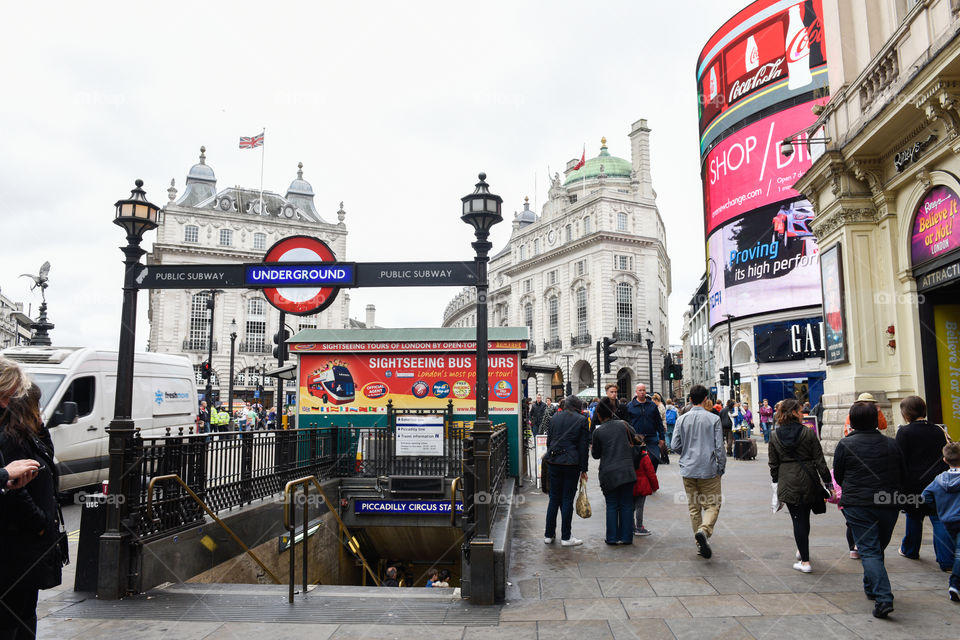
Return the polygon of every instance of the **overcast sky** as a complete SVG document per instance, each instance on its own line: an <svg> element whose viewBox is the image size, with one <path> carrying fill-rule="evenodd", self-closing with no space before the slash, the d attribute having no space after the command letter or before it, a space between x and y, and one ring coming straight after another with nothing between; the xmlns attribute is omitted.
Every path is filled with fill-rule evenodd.
<svg viewBox="0 0 960 640"><path fill-rule="evenodd" d="M539 209L547 196L547 169L558 171L586 145L588 158L597 154L604 135L612 155L630 159L628 134L631 123L645 117L651 129L652 174L674 271L669 323L672 342L679 343L682 313L704 269L694 64L705 41L748 0L584 2L366 2L349 3L63 3L8 3L0 48L5 94L0 104L5 140L0 158L0 291L37 309L39 296L20 275L52 262L48 297L55 344L116 348L122 293L122 231L111 223L114 201L128 196L135 178L143 178L149 199L163 206L171 177L180 189L203 144L220 189L231 185L260 186L260 151L238 150L238 138L266 130L264 188L284 194L300 161L316 193L316 208L333 223L341 200L347 213L348 261L454 260L472 256L470 228L459 220L460 197L472 191L478 171L486 171L491 190L504 198L504 221L492 233L496 253L509 238L511 217L528 195ZM376 304L378 326L438 326L455 289L352 289L351 316L361 318L366 303ZM137 348L145 346L147 295L141 293Z"/></svg>

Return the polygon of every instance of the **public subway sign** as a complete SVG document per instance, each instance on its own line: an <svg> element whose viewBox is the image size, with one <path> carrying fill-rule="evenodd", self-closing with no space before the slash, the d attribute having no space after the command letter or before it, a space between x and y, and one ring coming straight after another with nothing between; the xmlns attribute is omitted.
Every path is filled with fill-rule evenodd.
<svg viewBox="0 0 960 640"><path fill-rule="evenodd" d="M915 213L912 241L912 262L914 267L935 259L960 247L960 200L955 192L948 187L940 185L932 188L921 201Z"/></svg>
<svg viewBox="0 0 960 640"><path fill-rule="evenodd" d="M779 150L783 140L804 130L814 123L816 118L810 109L817 101L811 101L785 110L754 123L727 137L706 155L703 167L703 179L706 235L710 235L718 226L748 212L772 203L800 196L792 186L810 167L812 163L803 132L797 136L792 156L784 157Z"/></svg>
<svg viewBox="0 0 960 640"><path fill-rule="evenodd" d="M824 356L823 345L823 324L822 317L807 318L756 325L754 329L754 338L756 359L758 363L801 360L809 358L819 358Z"/></svg>

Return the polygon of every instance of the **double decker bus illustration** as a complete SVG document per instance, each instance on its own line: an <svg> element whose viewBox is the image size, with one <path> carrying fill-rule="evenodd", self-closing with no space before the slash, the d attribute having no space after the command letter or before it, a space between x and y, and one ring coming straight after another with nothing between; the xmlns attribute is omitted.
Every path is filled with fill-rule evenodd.
<svg viewBox="0 0 960 640"><path fill-rule="evenodd" d="M336 405L351 403L355 398L355 386L353 377L346 365L329 363L320 369L316 370L308 376L307 387L309 394L320 399L325 403L330 403Z"/></svg>

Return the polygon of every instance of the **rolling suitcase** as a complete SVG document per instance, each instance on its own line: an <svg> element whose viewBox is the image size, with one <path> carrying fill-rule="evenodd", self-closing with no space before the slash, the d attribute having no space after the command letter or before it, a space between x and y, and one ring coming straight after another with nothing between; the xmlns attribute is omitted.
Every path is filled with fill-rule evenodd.
<svg viewBox="0 0 960 640"><path fill-rule="evenodd" d="M756 441L750 437L745 439L739 439L734 441L734 458L740 460L752 460L756 459L757 453L757 448Z"/></svg>

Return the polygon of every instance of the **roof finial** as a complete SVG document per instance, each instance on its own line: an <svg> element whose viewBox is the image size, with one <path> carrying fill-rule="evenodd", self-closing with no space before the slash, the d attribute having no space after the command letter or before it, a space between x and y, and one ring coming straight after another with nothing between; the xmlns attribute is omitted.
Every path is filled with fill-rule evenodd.
<svg viewBox="0 0 960 640"><path fill-rule="evenodd" d="M303 178L303 174L302 170L303 164L304 163L300 162L298 164L298 170L297 175L298 179L302 179Z"/></svg>
<svg viewBox="0 0 960 640"><path fill-rule="evenodd" d="M340 207L337 213L338 218L338 222L343 223L344 219L345 219L346 213L344 209L344 204L342 200L340 203Z"/></svg>
<svg viewBox="0 0 960 640"><path fill-rule="evenodd" d="M604 135L604 137L601 138L601 146L606 148L607 140Z"/></svg>
<svg viewBox="0 0 960 640"><path fill-rule="evenodd" d="M201 146L200 151L201 151L200 156L200 164L205 164L205 158L206 160L205 151L205 146Z"/></svg>
<svg viewBox="0 0 960 640"><path fill-rule="evenodd" d="M524 201L526 203L530 202L529 201L529 196L525 196Z"/></svg>
<svg viewBox="0 0 960 640"><path fill-rule="evenodd" d="M177 194L177 190L175 187L175 179L171 178L170 186L167 190L169 202L173 202L175 199Z"/></svg>

